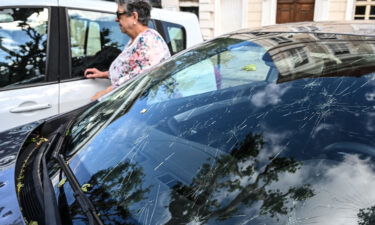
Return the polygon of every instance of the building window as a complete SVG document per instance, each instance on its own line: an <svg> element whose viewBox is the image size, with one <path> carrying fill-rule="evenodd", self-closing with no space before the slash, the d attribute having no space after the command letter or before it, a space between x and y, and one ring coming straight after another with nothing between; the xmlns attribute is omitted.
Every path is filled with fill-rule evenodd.
<svg viewBox="0 0 375 225"><path fill-rule="evenodd" d="M277 37L269 38L272 40L278 43L279 44L287 43L292 42L291 40L285 37L281 36L275 36Z"/></svg>
<svg viewBox="0 0 375 225"><path fill-rule="evenodd" d="M309 63L309 58L307 54L307 51L302 47L300 48L291 49L290 52L291 58L293 62L294 66L294 68L297 68L301 66L305 65Z"/></svg>
<svg viewBox="0 0 375 225"><path fill-rule="evenodd" d="M357 0L356 2L354 19L357 20L375 20L375 0Z"/></svg>
<svg viewBox="0 0 375 225"><path fill-rule="evenodd" d="M192 6L188 7L182 6L180 7L180 11L187 12L189 12L194 13L199 19L199 7Z"/></svg>
<svg viewBox="0 0 375 225"><path fill-rule="evenodd" d="M329 44L327 45L332 51L335 55L350 54L350 50L349 49L345 43L332 43L334 44Z"/></svg>
<svg viewBox="0 0 375 225"><path fill-rule="evenodd" d="M151 5L156 8L162 8L161 0L150 0Z"/></svg>

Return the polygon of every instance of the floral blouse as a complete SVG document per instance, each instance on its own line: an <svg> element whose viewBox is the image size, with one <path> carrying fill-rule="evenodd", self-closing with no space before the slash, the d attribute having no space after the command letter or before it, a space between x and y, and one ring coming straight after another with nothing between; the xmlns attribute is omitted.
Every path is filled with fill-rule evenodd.
<svg viewBox="0 0 375 225"><path fill-rule="evenodd" d="M138 75L143 71L159 63L169 57L170 57L170 53L167 45L163 39L158 32L152 29L147 29L147 30L139 34L132 43L130 39L125 48L122 52L112 63L109 70L109 77L111 81L113 87L116 88L126 81Z"/></svg>

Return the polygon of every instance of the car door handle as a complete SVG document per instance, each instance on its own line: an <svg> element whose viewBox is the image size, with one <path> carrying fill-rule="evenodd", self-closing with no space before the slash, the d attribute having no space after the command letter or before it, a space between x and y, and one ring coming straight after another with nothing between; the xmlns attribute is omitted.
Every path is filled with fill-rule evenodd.
<svg viewBox="0 0 375 225"><path fill-rule="evenodd" d="M17 113L28 112L32 111L41 110L53 107L49 104L35 104L37 105L25 106L21 106L14 108L10 109L10 112L13 113Z"/></svg>

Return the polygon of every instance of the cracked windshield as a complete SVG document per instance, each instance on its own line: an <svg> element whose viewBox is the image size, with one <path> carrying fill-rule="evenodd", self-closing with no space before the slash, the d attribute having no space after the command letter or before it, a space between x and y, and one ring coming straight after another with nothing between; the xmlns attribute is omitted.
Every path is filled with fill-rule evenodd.
<svg viewBox="0 0 375 225"><path fill-rule="evenodd" d="M166 61L160 67L124 86L80 115L71 129L70 142L66 150L70 158L69 164L81 184L85 184L85 193L92 201L105 224L257 224L261 225L346 224L370 225L375 211L375 170L374 166L375 126L375 56L374 51L375 41L358 36L340 36L341 41L324 40L309 44L299 44L297 40L315 39L314 34L302 33L280 33L272 40L262 33L240 33L215 39ZM66 195L70 218L74 224L88 223L87 219L74 197L68 183L57 188L57 195ZM289 39L294 39L294 43L279 45Z"/></svg>

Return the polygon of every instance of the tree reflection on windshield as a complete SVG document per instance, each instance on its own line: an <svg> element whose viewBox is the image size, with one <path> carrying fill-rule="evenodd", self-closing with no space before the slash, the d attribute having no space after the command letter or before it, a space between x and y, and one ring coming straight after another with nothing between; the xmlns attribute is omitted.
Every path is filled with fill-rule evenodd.
<svg viewBox="0 0 375 225"><path fill-rule="evenodd" d="M358 215L357 215L359 219L358 224L361 225L371 225L375 224L375 206L370 207L365 209L360 209Z"/></svg>
<svg viewBox="0 0 375 225"><path fill-rule="evenodd" d="M264 142L261 135L255 135L249 134L242 143L238 144L228 155L221 155L212 163L204 163L190 185L184 185L180 183L174 186L171 194L172 198L169 207L172 217L166 224L186 224L193 220L205 223L211 219L225 220L235 216L239 213L242 213L238 210L244 206L251 208L258 205L260 210L260 215L266 215L277 218L280 215L285 215L291 212L293 208L290 201L303 201L314 196L314 192L308 184L301 186L289 188L286 192L271 187L272 183L277 182L281 173L295 173L300 167L303 164L291 158L282 157L270 158L270 162L264 167L263 172L258 172L260 164L259 158ZM221 196L226 193L225 197Z"/></svg>
<svg viewBox="0 0 375 225"><path fill-rule="evenodd" d="M148 224L147 221L155 224L157 220L162 224L186 224L196 221L203 223L223 221L227 224L235 223L236 218L248 212L247 216L264 220L282 221L296 209L299 203L315 196L315 192L308 183L282 186L278 182L280 177L289 174L294 174L303 166L301 162L289 157L274 156L267 151L262 135L250 133L228 153L217 153L215 158L211 156L195 159L201 163L199 168L184 172L193 174L190 184L178 181L168 189L155 182L155 175L150 172L150 160L140 160L136 156L132 156L119 164L97 172L86 182L92 186L86 193L100 213L100 218L107 224ZM78 203L74 202L70 207L71 212L74 223L87 222L87 218L79 207ZM150 204L153 211L157 209L154 218L149 218L150 214L143 212ZM164 196L158 203L158 196ZM185 160L181 158L177 160Z"/></svg>
<svg viewBox="0 0 375 225"><path fill-rule="evenodd" d="M139 202L145 199L145 195L149 192L151 187L143 188L142 186L143 180L145 175L142 168L136 164L129 161L125 161L118 165L98 172L92 176L88 183L92 186L86 193L97 209L98 209L101 219L110 224L133 224L131 221L131 214L129 208L132 204ZM88 219L76 200L70 207L73 221L88 223Z"/></svg>

